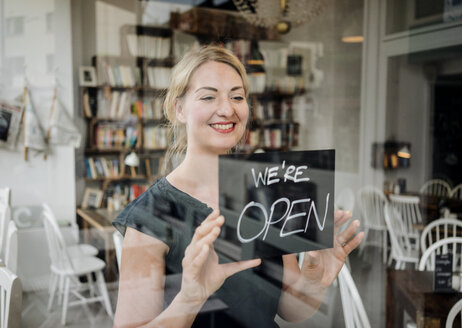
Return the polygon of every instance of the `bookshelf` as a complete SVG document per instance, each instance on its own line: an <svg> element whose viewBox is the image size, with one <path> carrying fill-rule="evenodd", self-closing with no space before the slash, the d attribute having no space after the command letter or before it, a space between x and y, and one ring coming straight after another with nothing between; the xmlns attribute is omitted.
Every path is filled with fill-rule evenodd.
<svg viewBox="0 0 462 328"><path fill-rule="evenodd" d="M96 70L98 85L93 87L81 87L82 111L86 120L87 132L87 141L84 153L85 187L103 190L103 201L101 206L110 208L117 204L116 210L135 198L141 193L158 177L164 153L169 143L162 108L163 101L170 77L170 72L174 62L172 55L172 30L160 27L127 25L122 27L120 35L121 49L121 56L94 56L91 61ZM140 163L136 166L125 165L125 159L134 152Z"/></svg>
<svg viewBox="0 0 462 328"><path fill-rule="evenodd" d="M170 78L171 70L179 56L193 47L195 43L220 43L234 52L247 68L251 86L249 104L253 111L245 141L237 151L250 153L258 149L287 151L298 145L299 123L293 119L292 101L294 97L304 92L304 86L298 77L291 76L283 65L279 67L288 50L259 50L259 43L282 43L276 30L259 28L249 24L240 17L213 10L195 8L182 14L172 13L169 27L126 25L120 30L121 56L94 56L91 61L96 69L98 85L94 87L81 87L82 112L87 121L88 133L84 158L86 175L84 180L86 185L96 185L104 191L103 206L108 206L111 195L123 193L127 202L137 194L133 191L126 191L133 185L141 192L158 177L163 155L169 143L162 108L162 104ZM135 168L126 166L123 161L133 151L139 156L139 166ZM269 79L269 73L276 78ZM186 38L188 42L182 43Z"/></svg>

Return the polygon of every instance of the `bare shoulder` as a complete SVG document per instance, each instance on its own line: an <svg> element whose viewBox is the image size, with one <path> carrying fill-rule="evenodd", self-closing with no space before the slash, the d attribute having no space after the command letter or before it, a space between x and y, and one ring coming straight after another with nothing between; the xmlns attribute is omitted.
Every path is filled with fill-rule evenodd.
<svg viewBox="0 0 462 328"><path fill-rule="evenodd" d="M163 263L164 258L170 249L165 243L158 239L141 232L128 226L124 238L123 247L122 266L133 265L138 266L136 262L148 263L154 261Z"/></svg>

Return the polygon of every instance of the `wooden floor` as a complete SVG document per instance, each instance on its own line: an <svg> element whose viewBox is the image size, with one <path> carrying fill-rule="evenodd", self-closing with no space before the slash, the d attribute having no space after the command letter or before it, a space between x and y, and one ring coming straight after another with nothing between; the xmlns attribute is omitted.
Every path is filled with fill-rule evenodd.
<svg viewBox="0 0 462 328"><path fill-rule="evenodd" d="M385 327L385 267L381 261L381 254L378 248L368 247L361 257L355 251L350 257L351 271L367 312L372 327ZM33 293L24 293L23 303L22 327L37 327L41 328L62 327L60 323L61 313L61 307L55 306L49 313L46 309L48 300L47 290ZM276 320L282 328L315 327L344 327L344 322L340 296L337 286L332 286L327 294L325 303L315 316L304 322L297 324L288 324L280 319ZM86 307L80 306L69 308L66 327L76 328L80 327L93 328L99 328L112 327L112 321L107 315L101 304L97 303ZM108 289L113 307L115 309L117 294L117 283L108 284ZM215 327L220 327L218 321Z"/></svg>

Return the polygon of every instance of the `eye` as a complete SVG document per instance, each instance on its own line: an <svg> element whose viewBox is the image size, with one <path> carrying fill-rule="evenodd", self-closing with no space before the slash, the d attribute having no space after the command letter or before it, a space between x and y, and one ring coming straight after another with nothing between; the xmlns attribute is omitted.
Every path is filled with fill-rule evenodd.
<svg viewBox="0 0 462 328"><path fill-rule="evenodd" d="M205 101L210 101L214 100L214 97L210 96L203 96L205 97L201 97L200 100Z"/></svg>
<svg viewBox="0 0 462 328"><path fill-rule="evenodd" d="M238 102L240 102L244 100L245 98L243 96L237 95L238 96L233 96L232 99Z"/></svg>

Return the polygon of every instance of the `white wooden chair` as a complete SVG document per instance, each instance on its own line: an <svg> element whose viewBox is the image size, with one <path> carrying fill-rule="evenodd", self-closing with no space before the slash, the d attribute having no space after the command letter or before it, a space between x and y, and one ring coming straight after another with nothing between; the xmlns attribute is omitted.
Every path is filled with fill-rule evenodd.
<svg viewBox="0 0 462 328"><path fill-rule="evenodd" d="M388 238L387 227L384 218L384 207L388 202L385 196L381 190L372 186L363 186L358 193L358 203L363 223L365 234L364 240L360 246L360 252L362 253L365 247L369 245L381 247L383 252L383 262L386 263L388 250ZM371 231L376 231L380 234L381 238L371 240L369 233Z"/></svg>
<svg viewBox="0 0 462 328"><path fill-rule="evenodd" d="M460 184L459 184L451 190L451 191L449 196L452 198L462 199L462 183Z"/></svg>
<svg viewBox="0 0 462 328"><path fill-rule="evenodd" d="M4 260L5 257L7 238L9 223L11 219L11 210L10 206L0 203L0 258Z"/></svg>
<svg viewBox="0 0 462 328"><path fill-rule="evenodd" d="M452 328L455 326L453 326L455 318L459 315L460 316L460 320L462 323L462 299L460 300L454 304L449 313L446 319L446 323L445 327L448 328Z"/></svg>
<svg viewBox="0 0 462 328"><path fill-rule="evenodd" d="M353 190L350 188L344 188L338 195L335 200L334 208L337 210L350 211L354 212L353 211L355 203L355 198Z"/></svg>
<svg viewBox="0 0 462 328"><path fill-rule="evenodd" d="M17 275L15 274L1 263L0 266L0 328L19 328L21 325L22 299L22 288L21 283Z"/></svg>
<svg viewBox="0 0 462 328"><path fill-rule="evenodd" d="M62 307L61 323L65 325L68 306L97 302L101 302L104 306L109 316L113 319L113 313L106 286L104 277L102 272L105 267L105 262L93 256L89 256L71 257L58 225L54 218L50 216L48 212L44 212L44 225L48 243L51 262L52 279L50 291L50 297L47 309L51 309L59 280L64 281L64 297ZM92 278L93 273L96 278L96 283L99 288L100 296L94 296L94 292ZM82 284L79 280L79 276L86 276L89 282L88 284ZM71 293L79 299L69 303L69 297ZM81 293L88 289L90 290L90 297L86 297Z"/></svg>
<svg viewBox="0 0 462 328"><path fill-rule="evenodd" d="M443 238L462 236L462 221L454 219L446 218L441 218L430 223L425 227L422 233L421 238L421 252L424 253L429 246Z"/></svg>
<svg viewBox="0 0 462 328"><path fill-rule="evenodd" d="M344 265L341 270L338 276L339 284L340 291L345 322L345 328L370 328L371 326L366 312L362 301L355 284L349 271L346 265Z"/></svg>
<svg viewBox="0 0 462 328"><path fill-rule="evenodd" d="M8 187L2 187L4 188L0 188L0 204L5 204L3 205L11 206L11 189Z"/></svg>
<svg viewBox="0 0 462 328"><path fill-rule="evenodd" d="M442 239L435 243L430 246L423 254L420 260L418 269L421 271L427 270L428 271L434 271L435 267L435 255L442 254L451 253L453 262L453 272L461 272L462 266L461 260L462 244L462 237L451 237Z"/></svg>
<svg viewBox="0 0 462 328"><path fill-rule="evenodd" d="M18 231L15 223L12 219L9 223L7 238L5 257L5 263L7 268L15 274L17 274L18 252Z"/></svg>
<svg viewBox="0 0 462 328"><path fill-rule="evenodd" d="M419 251L412 247L407 230L404 225L404 222L401 220L400 215L396 208L395 208L390 205L385 206L384 216L391 242L391 252L388 264L390 265L393 260L396 260L395 269L404 269L406 263L413 263L416 268L419 260Z"/></svg>
<svg viewBox="0 0 462 328"><path fill-rule="evenodd" d="M71 228L76 231L74 239L70 241L66 241L67 249L68 252L71 257L86 256L96 256L98 253L98 249L92 245L88 244L78 243L78 227L71 224ZM51 218L59 225L58 221L56 217L48 204L42 204L43 211L47 216Z"/></svg>
<svg viewBox="0 0 462 328"><path fill-rule="evenodd" d="M116 256L119 272L120 272L121 261L123 242L123 238L122 234L118 231L116 229L113 234L113 239Z"/></svg>
<svg viewBox="0 0 462 328"><path fill-rule="evenodd" d="M419 251L420 248L420 231L414 226L417 225L422 224L422 218L420 208L420 201L419 197L415 196L397 195L391 194L389 197L391 206L396 209L404 225L403 224L404 231L408 234L412 247Z"/></svg>
<svg viewBox="0 0 462 328"><path fill-rule="evenodd" d="M437 196L449 196L449 195L451 191L451 187L446 181L439 179L433 179L424 183L420 189L420 193L424 195Z"/></svg>

